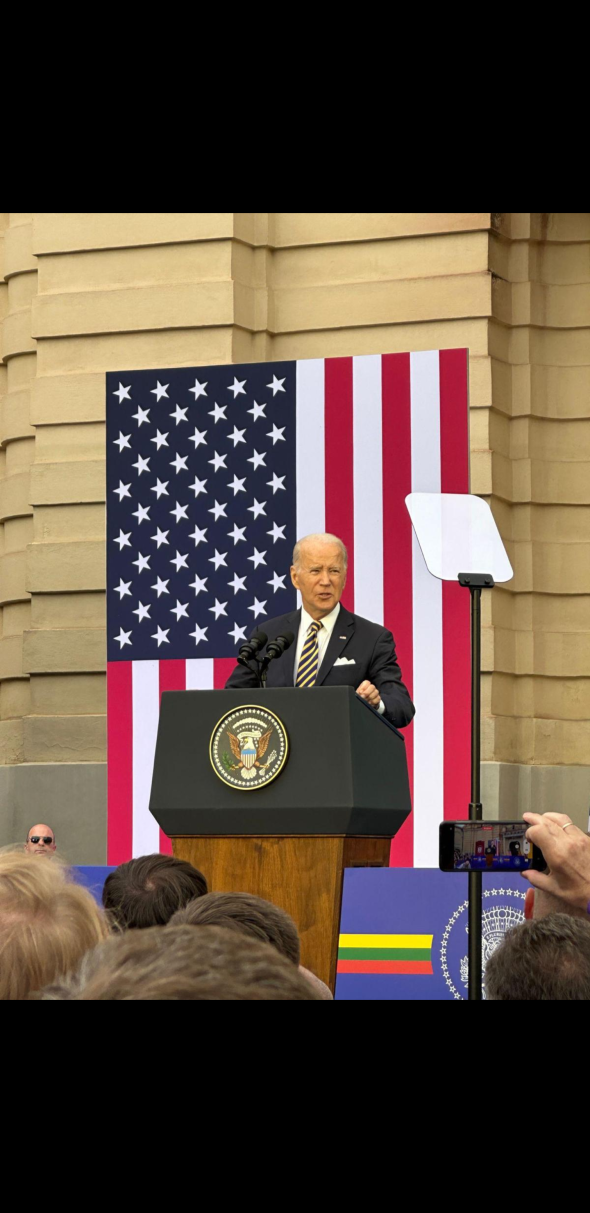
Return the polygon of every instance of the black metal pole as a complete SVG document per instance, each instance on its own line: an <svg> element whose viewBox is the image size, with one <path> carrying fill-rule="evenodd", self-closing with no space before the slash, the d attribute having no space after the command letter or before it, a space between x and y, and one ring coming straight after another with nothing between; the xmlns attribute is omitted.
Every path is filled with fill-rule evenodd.
<svg viewBox="0 0 590 1213"><path fill-rule="evenodd" d="M472 725L471 748L471 787L470 820L480 820L482 807L480 800L481 714L481 595L482 591L481 586L470 586L471 606L471 705Z"/></svg>
<svg viewBox="0 0 590 1213"><path fill-rule="evenodd" d="M471 799L469 807L470 821L482 820L480 773L481 747L481 586L470 585L471 615ZM468 949L468 1000L482 1000L482 872L469 872Z"/></svg>

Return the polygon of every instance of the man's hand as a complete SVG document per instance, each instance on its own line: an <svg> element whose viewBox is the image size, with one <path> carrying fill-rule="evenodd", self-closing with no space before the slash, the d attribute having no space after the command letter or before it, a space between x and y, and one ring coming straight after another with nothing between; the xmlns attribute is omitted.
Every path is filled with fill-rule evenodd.
<svg viewBox="0 0 590 1213"><path fill-rule="evenodd" d="M356 692L359 696L367 701L373 708L378 709L381 701L381 697L380 693L372 683L366 680L361 683Z"/></svg>
<svg viewBox="0 0 590 1213"><path fill-rule="evenodd" d="M545 814L527 813L523 815L529 826L526 837L541 849L549 869L546 874L531 870L523 874L533 886L543 889L579 908L586 909L590 902L590 837L573 824L568 815L550 812Z"/></svg>

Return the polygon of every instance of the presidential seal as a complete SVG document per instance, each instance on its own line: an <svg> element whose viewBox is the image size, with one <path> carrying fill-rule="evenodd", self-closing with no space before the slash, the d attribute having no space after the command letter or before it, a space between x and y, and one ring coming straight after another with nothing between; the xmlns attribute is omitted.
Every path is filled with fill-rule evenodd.
<svg viewBox="0 0 590 1213"><path fill-rule="evenodd" d="M243 790L255 790L269 783L279 775L286 761L288 750L288 738L284 726L277 716L269 710L253 705L247 705L225 714L214 728L210 743L210 757L212 765L219 778L229 786Z"/></svg>
<svg viewBox="0 0 590 1213"><path fill-rule="evenodd" d="M506 932L524 921L523 905L526 893L511 888L493 887L483 890L482 911L482 972L485 973L485 967L489 958L502 941ZM442 972L449 990L455 1000L465 999L468 986L468 900L465 900L455 911L448 922L442 937L440 955ZM484 999L486 991L482 989Z"/></svg>

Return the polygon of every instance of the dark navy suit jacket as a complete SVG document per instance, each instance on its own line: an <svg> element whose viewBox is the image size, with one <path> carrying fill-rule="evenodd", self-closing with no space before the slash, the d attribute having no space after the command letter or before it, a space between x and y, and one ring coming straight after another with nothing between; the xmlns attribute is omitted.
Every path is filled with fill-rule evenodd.
<svg viewBox="0 0 590 1213"><path fill-rule="evenodd" d="M356 689L366 679L376 686L385 705L385 717L398 728L410 723L415 713L415 709L402 679L401 671L397 662L393 634L383 627L351 613L341 606L320 666L316 686L352 686ZM288 631L293 633L295 640L289 649L268 666L267 687L294 687L294 664L301 613L297 610L288 614L261 622L260 628L267 634L269 640ZM226 687L246 689L257 685L256 673L238 664L226 683ZM339 657L347 657L348 664L334 665Z"/></svg>

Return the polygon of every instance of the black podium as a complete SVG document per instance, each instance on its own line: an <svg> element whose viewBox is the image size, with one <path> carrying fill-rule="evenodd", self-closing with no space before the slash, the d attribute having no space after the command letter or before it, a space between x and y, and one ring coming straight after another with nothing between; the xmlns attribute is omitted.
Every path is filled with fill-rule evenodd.
<svg viewBox="0 0 590 1213"><path fill-rule="evenodd" d="M404 737L355 695L351 687L318 687L301 692L293 689L166 692L162 699L150 804L151 813L172 841L175 855L188 859L204 872L212 890L250 891L283 906L296 921L302 938L302 962L333 987L335 979L343 870L349 866L388 866L390 841L411 810ZM288 737L288 755L280 774L268 785L253 789L229 786L217 775L210 757L210 742L219 721L228 711L249 706L269 709L284 724Z"/></svg>

